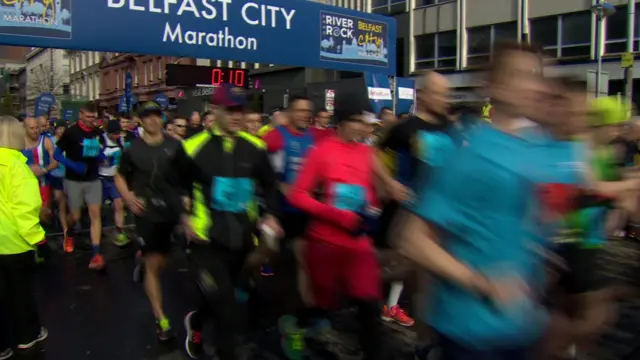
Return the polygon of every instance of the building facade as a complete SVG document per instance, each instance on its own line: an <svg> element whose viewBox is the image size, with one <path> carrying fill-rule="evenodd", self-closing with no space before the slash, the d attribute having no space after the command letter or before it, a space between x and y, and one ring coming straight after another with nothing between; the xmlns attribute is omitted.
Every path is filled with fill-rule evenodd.
<svg viewBox="0 0 640 360"><path fill-rule="evenodd" d="M408 9L410 33L408 47L409 73L414 75L427 70L437 70L447 73L452 85L462 91L461 96L466 100L464 91L480 84L476 71L490 62L495 44L503 40L528 41L543 47L546 55L558 63L552 70L558 74L580 77L589 85L595 85L596 55L599 51L604 58L603 78L611 80L602 82L601 92L612 92L611 86L624 77L620 64L620 57L626 50L627 28L627 0L609 0L610 4L616 6L616 12L603 21L599 47L596 36L597 20L590 10L597 0L409 0L405 2ZM637 17L635 26L634 51L638 51L640 40ZM372 0L378 3L401 3L394 0ZM640 77L640 71L634 70L634 78ZM380 12L381 8L374 6L373 12ZM640 7L636 4L636 13Z"/></svg>
<svg viewBox="0 0 640 360"><path fill-rule="evenodd" d="M101 82L100 71L100 65L102 58L102 52L82 51L69 51L70 73L70 100L89 101L95 101L99 99L100 95Z"/></svg>
<svg viewBox="0 0 640 360"><path fill-rule="evenodd" d="M18 115L26 112L26 75L25 66L20 64L15 66L12 66L8 64L3 64L2 72L2 76L0 76L0 98L4 107L4 99L6 96L10 97L12 101L12 105L11 109L2 109L8 113L3 115Z"/></svg>
<svg viewBox="0 0 640 360"><path fill-rule="evenodd" d="M53 94L56 98L58 105L52 110L52 116L56 116L59 114L60 102L64 99L69 96L69 55L67 50L43 48L33 48L26 56L26 74L27 80L26 109L28 113L34 113L34 108L35 100L41 93L48 92Z"/></svg>
<svg viewBox="0 0 640 360"><path fill-rule="evenodd" d="M125 91L125 82L127 71L132 75L132 91L139 102L154 100L157 95L161 93L172 99L180 97L180 90L165 85L165 65L170 64L187 64L192 65L196 64L196 59L147 55L139 55L124 53L104 53L99 66L100 72L99 106L115 113L120 102L121 97Z"/></svg>

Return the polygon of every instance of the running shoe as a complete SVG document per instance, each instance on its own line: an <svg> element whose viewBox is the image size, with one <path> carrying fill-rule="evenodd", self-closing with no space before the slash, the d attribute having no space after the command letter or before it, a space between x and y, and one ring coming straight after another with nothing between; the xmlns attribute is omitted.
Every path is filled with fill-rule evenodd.
<svg viewBox="0 0 640 360"><path fill-rule="evenodd" d="M157 336L160 341L166 341L172 338L173 337L173 333L168 319L164 318L165 319L157 320L156 323L156 328Z"/></svg>
<svg viewBox="0 0 640 360"><path fill-rule="evenodd" d="M0 360L4 360L8 359L12 357L14 353L13 352L11 349L7 349L5 350L0 352Z"/></svg>
<svg viewBox="0 0 640 360"><path fill-rule="evenodd" d="M31 348L39 342L43 341L44 340L48 337L48 332L46 328L42 327L41 326L40 332L37 337L36 339L29 343L25 344L19 344L17 347L18 349L23 350L29 349Z"/></svg>
<svg viewBox="0 0 640 360"><path fill-rule="evenodd" d="M112 241L115 246L119 247L124 247L131 243L131 240L124 231L119 231L116 236L114 236Z"/></svg>
<svg viewBox="0 0 640 360"><path fill-rule="evenodd" d="M286 357L291 360L302 360L305 349L305 343L306 329L299 328L297 324L297 320L294 316L284 315L278 320L278 327L282 337L281 340L281 347Z"/></svg>
<svg viewBox="0 0 640 360"><path fill-rule="evenodd" d="M407 315L405 311L397 305L393 306L389 309L385 304L381 318L385 321L393 321L400 325L409 327L414 325L415 320Z"/></svg>
<svg viewBox="0 0 640 360"><path fill-rule="evenodd" d="M100 254L94 256L91 260L89 264L89 269L92 270L97 270L95 271L103 270L105 266L105 262L104 257Z"/></svg>
<svg viewBox="0 0 640 360"><path fill-rule="evenodd" d="M63 245L65 253L72 253L74 250L74 243L75 245L74 239L71 235L70 237L65 231Z"/></svg>
<svg viewBox="0 0 640 360"><path fill-rule="evenodd" d="M193 311L187 314L184 319L184 324L187 334L185 341L185 350L190 358L195 359L199 358L203 351L202 336L201 329L196 329L193 323L193 316L195 316L197 312Z"/></svg>

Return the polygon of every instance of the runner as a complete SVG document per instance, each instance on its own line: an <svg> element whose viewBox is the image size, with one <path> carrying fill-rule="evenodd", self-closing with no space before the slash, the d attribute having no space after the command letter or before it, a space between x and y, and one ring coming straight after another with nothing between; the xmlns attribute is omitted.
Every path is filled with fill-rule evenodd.
<svg viewBox="0 0 640 360"><path fill-rule="evenodd" d="M40 193L42 200L43 206L42 206L45 217L49 217L51 210L51 188L48 182L47 174L58 167L58 163L53 158L55 147L49 137L40 134L38 123L36 119L32 117L27 117L24 122L26 136L25 141L26 148L21 152L27 159L27 163L38 180L40 185Z"/></svg>
<svg viewBox="0 0 640 360"><path fill-rule="evenodd" d="M119 117L120 125L121 129L120 138L123 143L125 148L128 148L133 140L137 137L130 129L132 121L128 114L121 114Z"/></svg>
<svg viewBox="0 0 640 360"><path fill-rule="evenodd" d="M261 127L258 132L258 136L264 138L265 135L275 128L279 126L283 126L288 124L288 118L283 108L278 108L271 111L269 118L269 123Z"/></svg>
<svg viewBox="0 0 640 360"><path fill-rule="evenodd" d="M125 139L121 138L122 129L118 120L109 120L105 127L106 132L103 135L105 146L103 153L105 158L99 168L99 174L102 185L102 189L103 199L111 201L114 212L114 221L116 228L116 234L112 242L117 246L123 247L129 244L130 240L124 230L125 220L125 212L124 203L121 195L116 187L114 177L122 155L122 152L125 147Z"/></svg>
<svg viewBox="0 0 640 360"><path fill-rule="evenodd" d="M180 177L184 174L183 169L188 160L180 142L162 133L162 108L156 102L144 102L138 109L145 130L141 138L134 140L131 145L123 154L115 176L115 185L135 217L135 226L143 255L144 269L144 286L156 320L156 328L158 340L167 341L173 334L169 319L165 315L163 308L160 274L166 266L171 249L171 236L180 218L183 208L181 197L184 193L181 187Z"/></svg>
<svg viewBox="0 0 640 360"><path fill-rule="evenodd" d="M40 194L42 201L42 219L50 220L51 215L51 187L47 175L58 167L58 163L53 159L55 147L50 138L45 135L41 135L37 120L31 117L24 119L25 133L25 148L21 153L26 157L28 165L38 180L40 187ZM36 249L36 261L40 263L45 261L49 254L45 239Z"/></svg>
<svg viewBox="0 0 640 360"><path fill-rule="evenodd" d="M203 130L203 127L200 115L197 111L193 111L189 119L187 127L185 127L185 134L182 138L188 138L193 136L197 134ZM187 124L187 119L181 118L185 120L185 124Z"/></svg>
<svg viewBox="0 0 640 360"><path fill-rule="evenodd" d="M68 233L67 219L68 215L67 199L64 190L65 169L63 164L59 163L57 168L50 172L48 179L53 193L53 197L58 207L58 216L61 228L62 227L64 236L66 237ZM54 125L54 132L52 140L55 145L65 132L67 127L66 121L62 120L58 120Z"/></svg>
<svg viewBox="0 0 640 360"><path fill-rule="evenodd" d="M71 218L68 224L68 233L65 237L64 248L66 253L74 252L74 236L73 231L74 225L80 220L83 204L87 204L91 224L90 229L92 256L89 266L91 270L103 270L105 263L100 251L100 246L102 231L101 209L102 203L102 185L100 181L98 172L99 164L103 157L104 139L100 130L96 128L96 120L97 112L94 104L88 103L81 108L79 114L79 120L73 125L67 129L57 143L55 159L64 164L66 169L64 187L68 198L68 202Z"/></svg>
<svg viewBox="0 0 640 360"><path fill-rule="evenodd" d="M259 260L250 255L255 248L253 237L258 221L256 206L256 193L259 189L265 201L265 214L260 222L262 227L268 228L277 234L281 233L280 226L276 218L279 205L276 176L271 167L263 141L240 130L243 124L243 112L246 101L243 89L220 86L212 95L212 103L219 106L216 112L216 126L212 130L203 132L187 140L184 145L191 159L192 170L183 174L185 178L190 174L194 175L193 209L191 217L184 220L189 242L190 259L195 268L198 285L202 295L202 302L197 311L188 313L184 320L187 331L186 350L190 357L197 358L202 351L201 331L205 321L212 320L217 329L214 341L220 360L236 360L241 352L239 336L240 332L238 307L235 293L238 288L247 290L248 280L247 268L259 265Z"/></svg>
<svg viewBox="0 0 640 360"><path fill-rule="evenodd" d="M304 213L289 204L285 197L289 193L289 188L295 180L308 152L314 146L314 139L313 132L308 129L313 112L313 105L307 97L294 97L289 100L289 107L287 111L287 117L290 121L289 125L276 127L273 131L268 132L264 137L271 163L279 178L283 204L281 222L288 245L292 245L295 256L298 263L298 285L302 301L309 309L299 316L302 327L309 327L307 320L311 320L307 313L316 313L317 311L311 307L313 303L308 285L304 267L304 244L302 239L306 226L308 216Z"/></svg>
<svg viewBox="0 0 640 360"><path fill-rule="evenodd" d="M402 261L397 259L394 251L390 250L389 242L393 237L389 232L389 227L398 209L401 202L408 199L409 189L414 192L418 192L416 179L419 175L420 163L425 160L422 156L420 146L415 145L427 141L449 138L452 125L447 116L449 111L450 87L445 77L436 73L429 73L418 79L416 86L416 114L392 127L379 142L379 154L381 161L386 165L377 167L377 174L381 179L389 198L383 203L383 212L380 218L380 230L376 238L376 246L381 249L391 263L398 263ZM404 326L411 326L416 322L398 305L404 286L403 281L393 281L390 286L389 297L382 314L382 319L386 321L393 321ZM439 146L436 144L424 144L428 146ZM441 160L425 159L429 162Z"/></svg>
<svg viewBox="0 0 640 360"><path fill-rule="evenodd" d="M51 130L51 125L52 125L47 118L43 116L39 116L38 118L37 116L38 131L39 129L40 133L48 137L52 137Z"/></svg>
<svg viewBox="0 0 640 360"><path fill-rule="evenodd" d="M329 136L335 135L335 129L330 127L331 118L331 114L324 108L317 111L314 117L312 131L313 131L315 140L318 142Z"/></svg>
<svg viewBox="0 0 640 360"><path fill-rule="evenodd" d="M262 122L262 117L259 113L252 111L248 111L245 115L245 119L244 128L246 132L254 136L257 136L261 126Z"/></svg>
<svg viewBox="0 0 640 360"><path fill-rule="evenodd" d="M204 113L201 116L203 120L203 128L206 129L211 129L215 122L215 116L212 111L208 111Z"/></svg>
<svg viewBox="0 0 640 360"><path fill-rule="evenodd" d="M531 206L539 195L537 184L570 176L579 178L579 171L558 168L558 154L552 146L544 147L538 142L520 137L525 115L534 119L539 112L541 95L546 95L546 86L541 77L542 61L537 52L521 44L507 45L497 48L489 76L489 91L494 102L493 126L481 126L469 136L471 145L450 153L449 161L433 163L430 175L424 178L414 200L407 206L413 213L399 223L401 234L400 251L439 278L424 301L425 319L439 334L442 357L449 360L488 359L523 359L530 356L547 325L547 314L533 297L533 291L539 288L544 265L536 251L540 235L537 209Z"/></svg>
<svg viewBox="0 0 640 360"><path fill-rule="evenodd" d="M338 126L337 135L326 140L310 152L297 180L288 194L288 199L292 205L310 215L311 221L304 236L307 241L304 256L314 305L319 309L332 310L338 306L342 294L356 300L360 329L359 338L364 354L363 359L382 359L380 328L378 320L381 295L380 282L380 272L374 247L367 233L372 230L379 211L375 207L377 200L373 172L374 149L359 143L366 121L361 112L344 114ZM322 201L315 200L315 193L318 186L325 195Z"/></svg>
<svg viewBox="0 0 640 360"><path fill-rule="evenodd" d="M175 134L177 138L184 140L192 136L193 136L192 129L194 128L190 128L188 123L186 119L182 117L175 117L172 122Z"/></svg>

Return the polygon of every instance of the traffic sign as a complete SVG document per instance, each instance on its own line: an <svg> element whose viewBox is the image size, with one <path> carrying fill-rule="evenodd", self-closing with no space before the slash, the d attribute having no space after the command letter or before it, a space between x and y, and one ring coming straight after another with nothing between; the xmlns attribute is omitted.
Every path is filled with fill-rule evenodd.
<svg viewBox="0 0 640 360"><path fill-rule="evenodd" d="M621 58L621 67L624 68L632 68L634 65L634 53L630 52L626 52L628 53L624 53Z"/></svg>

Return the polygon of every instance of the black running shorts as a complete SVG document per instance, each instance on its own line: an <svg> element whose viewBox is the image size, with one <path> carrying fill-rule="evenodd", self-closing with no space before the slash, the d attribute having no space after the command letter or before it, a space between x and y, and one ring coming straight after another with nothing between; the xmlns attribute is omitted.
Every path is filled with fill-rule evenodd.
<svg viewBox="0 0 640 360"><path fill-rule="evenodd" d="M302 212L283 212L281 216L280 223L283 230L285 234L284 236L286 240L291 240L303 237L305 233L309 218L307 214Z"/></svg>
<svg viewBox="0 0 640 360"><path fill-rule="evenodd" d="M568 268L561 276L558 283L559 288L571 295L576 295L598 290L602 287L602 282L598 265L598 259L600 252L600 248L584 248L578 243L567 243L565 244L560 244L556 252L565 262Z"/></svg>
<svg viewBox="0 0 640 360"><path fill-rule="evenodd" d="M171 251L172 240L172 235L177 224L177 221L167 222L155 222L143 219L144 218L136 218L135 224L136 226L137 238L143 253L152 253L169 254Z"/></svg>
<svg viewBox="0 0 640 360"><path fill-rule="evenodd" d="M374 243L376 247L382 249L392 248L388 240L388 236L389 230L399 209L399 204L394 201L383 204L382 212L378 220L378 228L376 233L374 237Z"/></svg>

